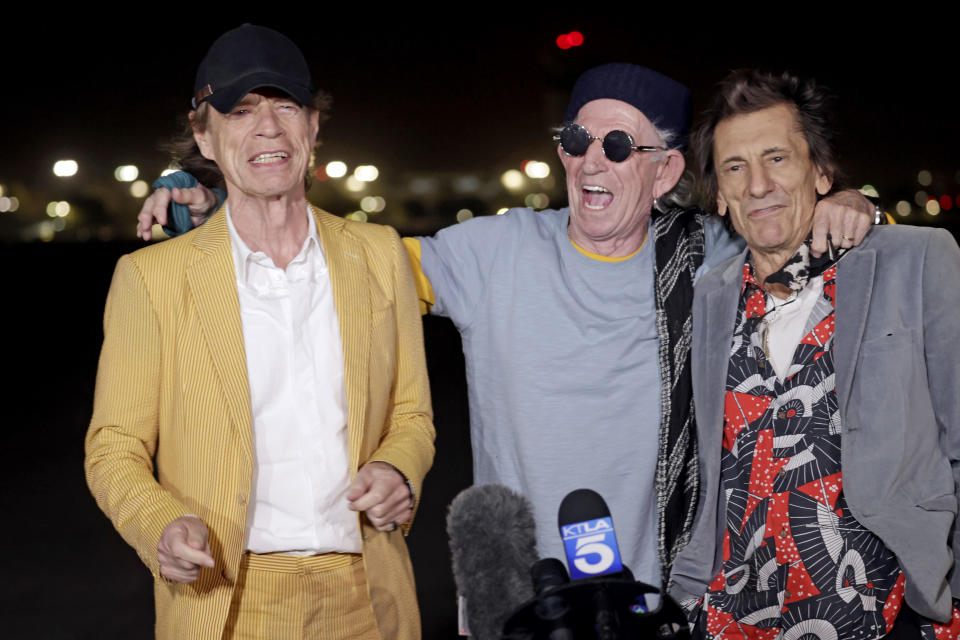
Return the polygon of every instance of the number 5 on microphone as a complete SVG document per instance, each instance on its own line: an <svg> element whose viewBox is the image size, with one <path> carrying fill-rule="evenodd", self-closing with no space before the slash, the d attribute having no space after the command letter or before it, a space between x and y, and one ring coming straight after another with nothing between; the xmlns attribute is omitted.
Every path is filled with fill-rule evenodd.
<svg viewBox="0 0 960 640"><path fill-rule="evenodd" d="M584 574L591 575L603 574L612 566L616 558L615 552L606 542L606 534L601 533L578 538L576 542L576 556L574 562L576 569ZM595 559L589 556L596 556Z"/></svg>
<svg viewBox="0 0 960 640"><path fill-rule="evenodd" d="M562 527L563 540L572 579L590 578L621 571L623 568L611 519L607 517Z"/></svg>

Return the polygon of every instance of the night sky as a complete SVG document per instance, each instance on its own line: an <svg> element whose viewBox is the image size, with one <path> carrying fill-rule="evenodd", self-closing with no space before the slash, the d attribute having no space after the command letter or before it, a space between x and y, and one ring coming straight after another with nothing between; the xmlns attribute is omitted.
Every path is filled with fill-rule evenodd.
<svg viewBox="0 0 960 640"><path fill-rule="evenodd" d="M952 16L895 17L828 24L801 16L786 25L742 9L751 18L738 27L728 26L742 15L699 16L693 23L671 28L682 8L650 17L639 10L600 17L594 6L552 7L548 15L491 5L459 5L462 18L440 12L374 12L356 3L348 9L287 8L273 13L239 11L230 19L227 5L174 20L171 7L152 7L149 17L133 19L130 10L105 9L74 16L57 14L53 23L36 18L4 26L3 158L0 162L0 184L18 181L40 190L55 180L49 171L54 159L77 158L83 171L110 174L117 164L136 163L147 180L166 165L158 144L177 129L176 121L188 108L196 67L211 42L224 31L247 21L277 28L298 42L311 66L315 83L334 96L333 116L322 133L325 143L320 160L343 159L350 165L374 162L384 173L444 171L503 171L529 158L548 160L559 170L548 129L559 123L573 79L585 68L601 62L628 61L648 65L690 86L698 113L716 82L730 69L747 65L811 75L835 89L840 98L842 163L854 184L876 183L885 199L901 199L917 189L916 171L928 168L935 178L930 193L960 193L955 174L960 167L955 35L958 23ZM557 34L580 29L586 42L576 50L560 51L553 42Z"/></svg>

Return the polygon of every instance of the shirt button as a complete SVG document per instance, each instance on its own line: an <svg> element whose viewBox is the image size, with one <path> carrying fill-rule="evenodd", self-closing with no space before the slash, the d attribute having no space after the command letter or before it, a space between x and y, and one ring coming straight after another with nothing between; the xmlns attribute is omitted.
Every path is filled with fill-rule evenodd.
<svg viewBox="0 0 960 640"><path fill-rule="evenodd" d="M246 500L245 496L242 494L238 494L237 497L238 503L243 504L245 504Z"/></svg>
<svg viewBox="0 0 960 640"><path fill-rule="evenodd" d="M777 474L781 478L786 475L786 471L785 467L781 467Z"/></svg>
<svg viewBox="0 0 960 640"><path fill-rule="evenodd" d="M782 539L787 537L788 533L787 527L783 527L780 531L778 535Z"/></svg>

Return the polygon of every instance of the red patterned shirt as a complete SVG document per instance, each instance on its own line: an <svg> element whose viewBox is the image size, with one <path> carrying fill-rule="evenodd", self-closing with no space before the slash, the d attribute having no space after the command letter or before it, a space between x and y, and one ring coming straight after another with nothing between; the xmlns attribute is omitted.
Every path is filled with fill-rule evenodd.
<svg viewBox="0 0 960 640"><path fill-rule="evenodd" d="M823 295L813 308L784 380L778 377L764 352L764 319L768 305L765 292L755 280L749 262L744 266L743 283L726 384L721 480L726 519L722 569L711 584L702 604L698 621L705 638L745 638L810 637L870 640L884 636L893 626L904 594L904 578L894 555L852 516L844 498L841 468L841 421L837 401L833 358L835 265L823 272ZM955 609L952 628L922 623L924 638L957 638L960 616Z"/></svg>

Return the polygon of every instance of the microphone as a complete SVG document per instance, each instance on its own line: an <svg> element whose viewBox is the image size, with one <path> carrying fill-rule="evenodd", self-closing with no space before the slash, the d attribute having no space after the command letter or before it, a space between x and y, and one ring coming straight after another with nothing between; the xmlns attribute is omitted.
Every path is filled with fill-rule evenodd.
<svg viewBox="0 0 960 640"><path fill-rule="evenodd" d="M531 508L527 500L503 485L487 484L471 487L461 492L451 503L447 519L447 531L450 539L453 573L458 592L466 601L466 620L471 636L477 640L500 640L504 623L511 611L534 596L528 571L537 560L535 526Z"/></svg>
<svg viewBox="0 0 960 640"><path fill-rule="evenodd" d="M512 640L571 640L575 639L620 640L639 638L655 638L660 640L689 638L685 617L679 606L666 596L661 597L659 609L650 612L645 596L659 593L656 588L634 580L632 573L622 562L609 509L601 496L590 489L578 489L565 496L558 513L558 523L572 580L568 580L562 563L555 559L540 560L531 570L536 596L513 612L506 622L503 637Z"/></svg>
<svg viewBox="0 0 960 640"><path fill-rule="evenodd" d="M564 564L556 558L546 558L537 561L531 568L530 572L536 597L533 607L533 614L549 640L574 640L575 636L568 622L571 612L571 606L566 598L553 592L570 583L570 579ZM504 636L508 638L530 638L526 630L517 633L515 628Z"/></svg>
<svg viewBox="0 0 960 640"><path fill-rule="evenodd" d="M569 493L561 503L558 514L558 524L570 573L572 579L596 578L613 574L621 575L624 570L609 509L604 500L597 492L589 489L578 489ZM632 582L632 574L628 577Z"/></svg>

